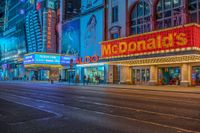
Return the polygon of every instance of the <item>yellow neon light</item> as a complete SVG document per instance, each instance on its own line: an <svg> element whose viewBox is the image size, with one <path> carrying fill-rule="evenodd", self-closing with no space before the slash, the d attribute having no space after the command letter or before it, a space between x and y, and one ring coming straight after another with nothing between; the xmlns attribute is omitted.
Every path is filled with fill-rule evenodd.
<svg viewBox="0 0 200 133"><path fill-rule="evenodd" d="M200 25L197 23L189 23L191 24L187 24L174 27L167 28L153 31L144 33L142 34L132 35L125 37L118 38L116 39L108 40L100 42L98 43L101 44L105 42L110 42L119 40L124 39L132 38L133 37L137 37L150 34L159 32L164 31L172 30L175 29L183 27L187 27L192 26L200 27Z"/></svg>
<svg viewBox="0 0 200 133"><path fill-rule="evenodd" d="M196 50L200 51L200 48L194 47L189 47L185 48L180 48L174 49L164 50L152 52L147 52L135 54L127 55L123 55L108 57L103 57L105 58L100 57L100 60L105 59L121 58L126 57L130 57L142 55L149 55L154 54L167 53L171 53L177 51L175 52L183 51Z"/></svg>

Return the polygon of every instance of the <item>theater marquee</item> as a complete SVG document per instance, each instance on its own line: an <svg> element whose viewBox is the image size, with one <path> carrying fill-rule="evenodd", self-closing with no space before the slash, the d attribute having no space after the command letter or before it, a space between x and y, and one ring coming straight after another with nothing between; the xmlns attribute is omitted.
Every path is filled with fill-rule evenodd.
<svg viewBox="0 0 200 133"><path fill-rule="evenodd" d="M156 52L174 49L186 48L191 47L200 47L200 41L199 37L200 33L200 28L196 25L189 25L187 26L183 26L169 29L165 30L152 32L140 35L117 39L117 40L106 41L101 43L102 45L102 53L101 51L102 58L113 57L118 56L131 55L143 53L144 54L150 52Z"/></svg>

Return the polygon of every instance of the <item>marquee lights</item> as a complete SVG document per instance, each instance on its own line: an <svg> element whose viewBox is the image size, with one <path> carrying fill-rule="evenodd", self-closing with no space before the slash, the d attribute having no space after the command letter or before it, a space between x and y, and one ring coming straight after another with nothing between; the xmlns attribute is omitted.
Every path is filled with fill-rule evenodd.
<svg viewBox="0 0 200 133"><path fill-rule="evenodd" d="M38 53L40 54L36 53L37 54L32 53L34 54L25 55L24 59L23 63L24 61L24 65L32 65L36 64L47 65L68 65L70 64L70 60L72 59L75 60L75 57L71 56L63 56L55 54L42 54Z"/></svg>
<svg viewBox="0 0 200 133"><path fill-rule="evenodd" d="M102 42L102 58L114 57L119 56L125 56L148 53L153 53L171 51L172 49L176 49L192 47L200 47L199 33L200 29L198 26L194 25L190 26L176 28L174 29L170 29L162 31L159 31L151 33L138 36L133 36L125 38L114 40Z"/></svg>

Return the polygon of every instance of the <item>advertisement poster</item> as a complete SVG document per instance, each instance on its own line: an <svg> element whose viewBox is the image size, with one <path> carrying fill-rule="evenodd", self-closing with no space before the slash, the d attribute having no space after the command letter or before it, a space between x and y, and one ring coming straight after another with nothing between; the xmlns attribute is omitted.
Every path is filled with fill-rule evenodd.
<svg viewBox="0 0 200 133"><path fill-rule="evenodd" d="M79 49L80 45L80 19L78 19L70 21L63 25L62 30L63 30L62 37L62 48L61 52L62 54L78 56L80 53L80 47Z"/></svg>
<svg viewBox="0 0 200 133"><path fill-rule="evenodd" d="M12 36L14 37L0 39L1 44L0 45L1 50L0 55L2 60L8 60L15 59L26 52L25 41L23 40L25 40L23 36L19 37L16 37Z"/></svg>
<svg viewBox="0 0 200 133"><path fill-rule="evenodd" d="M103 5L103 0L82 0L82 12L85 12L92 9L93 8L97 7L101 5Z"/></svg>
<svg viewBox="0 0 200 133"><path fill-rule="evenodd" d="M101 9L102 10L97 10L97 11L84 16L82 16L81 21L81 57L97 55L100 56L101 50L101 45L98 43L101 42L103 39L103 10Z"/></svg>

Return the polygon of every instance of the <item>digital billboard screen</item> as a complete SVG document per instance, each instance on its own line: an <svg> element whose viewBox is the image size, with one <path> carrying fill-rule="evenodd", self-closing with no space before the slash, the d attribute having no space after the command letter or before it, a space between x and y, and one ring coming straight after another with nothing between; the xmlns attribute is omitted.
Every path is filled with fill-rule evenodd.
<svg viewBox="0 0 200 133"><path fill-rule="evenodd" d="M35 56L35 64L52 64L59 65L60 63L60 56L58 55L42 54L35 54L34 58Z"/></svg>
<svg viewBox="0 0 200 133"><path fill-rule="evenodd" d="M97 55L100 56L101 50L101 44L100 46L99 42L103 41L103 9L101 9L87 15L82 16L81 19L81 57Z"/></svg>
<svg viewBox="0 0 200 133"><path fill-rule="evenodd" d="M70 21L69 21L63 25L62 30L62 48L61 52L62 54L78 56L80 52L80 38L79 40L80 36L80 19L75 19Z"/></svg>
<svg viewBox="0 0 200 133"><path fill-rule="evenodd" d="M72 59L74 64L75 63L76 57L74 56L63 56L55 54L28 54L30 55L25 55L24 59L23 63L24 61L24 65L37 64L52 65L66 65L70 64L70 63Z"/></svg>

